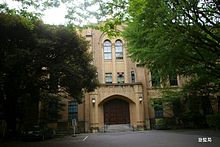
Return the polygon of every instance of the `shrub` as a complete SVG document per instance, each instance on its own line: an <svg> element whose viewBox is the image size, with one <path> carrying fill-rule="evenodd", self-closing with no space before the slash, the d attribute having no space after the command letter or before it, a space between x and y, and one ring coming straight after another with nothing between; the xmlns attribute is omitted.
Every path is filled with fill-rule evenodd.
<svg viewBox="0 0 220 147"><path fill-rule="evenodd" d="M174 125L173 120L172 118L157 118L156 117L155 122L154 128L157 129L169 129Z"/></svg>
<svg viewBox="0 0 220 147"><path fill-rule="evenodd" d="M206 117L207 122L209 126L210 127L216 129L220 129L220 113L214 113L216 114L208 115Z"/></svg>
<svg viewBox="0 0 220 147"><path fill-rule="evenodd" d="M183 113L182 117L180 118L182 121L185 128L203 128L207 126L206 120L204 115L202 115L198 112L190 112L192 111Z"/></svg>

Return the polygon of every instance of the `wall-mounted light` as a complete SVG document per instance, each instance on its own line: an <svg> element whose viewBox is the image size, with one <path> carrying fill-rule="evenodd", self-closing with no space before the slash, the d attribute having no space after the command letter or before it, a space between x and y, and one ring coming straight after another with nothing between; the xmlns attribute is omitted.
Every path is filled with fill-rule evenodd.
<svg viewBox="0 0 220 147"><path fill-rule="evenodd" d="M143 100L143 97L141 95L139 98L139 99L140 104Z"/></svg>
<svg viewBox="0 0 220 147"><path fill-rule="evenodd" d="M94 97L92 98L92 102L94 105L96 101Z"/></svg>

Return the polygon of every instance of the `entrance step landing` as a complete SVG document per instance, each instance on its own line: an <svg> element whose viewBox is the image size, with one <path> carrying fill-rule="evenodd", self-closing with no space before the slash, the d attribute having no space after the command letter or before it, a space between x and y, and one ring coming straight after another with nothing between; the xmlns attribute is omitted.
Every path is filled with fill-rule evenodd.
<svg viewBox="0 0 220 147"><path fill-rule="evenodd" d="M133 131L133 129L131 125L129 124L116 124L114 125L106 125L105 128L105 132L120 132Z"/></svg>

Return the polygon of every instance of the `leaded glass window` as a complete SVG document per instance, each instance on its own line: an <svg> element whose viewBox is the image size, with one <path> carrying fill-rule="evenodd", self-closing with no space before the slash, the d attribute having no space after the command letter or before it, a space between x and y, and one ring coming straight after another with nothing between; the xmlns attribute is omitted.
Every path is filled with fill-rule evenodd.
<svg viewBox="0 0 220 147"><path fill-rule="evenodd" d="M121 40L117 40L115 43L115 50L116 60L119 60L123 59L123 45Z"/></svg>
<svg viewBox="0 0 220 147"><path fill-rule="evenodd" d="M104 59L107 60L111 60L112 58L112 45L110 41L108 40L104 41L104 45L103 43L104 49Z"/></svg>

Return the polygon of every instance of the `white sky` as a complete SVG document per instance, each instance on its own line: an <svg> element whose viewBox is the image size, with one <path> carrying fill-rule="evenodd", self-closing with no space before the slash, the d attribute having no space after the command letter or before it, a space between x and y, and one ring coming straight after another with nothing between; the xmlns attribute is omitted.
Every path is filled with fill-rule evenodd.
<svg viewBox="0 0 220 147"><path fill-rule="evenodd" d="M43 23L50 24L56 24L56 25L60 24L64 24L66 22L65 18L65 14L67 13L65 5L61 4L62 5L58 8L53 8L46 10L45 9L44 17L43 15L42 20L45 22Z"/></svg>
<svg viewBox="0 0 220 147"><path fill-rule="evenodd" d="M53 8L45 10L44 15L42 18L42 20L45 22L43 23L50 24L54 24L56 25L61 24L65 24L66 20L65 20L66 8L64 4L60 4L62 5L58 8ZM0 0L0 3L4 3L5 2L12 8L18 8L22 6L18 2L11 0Z"/></svg>

